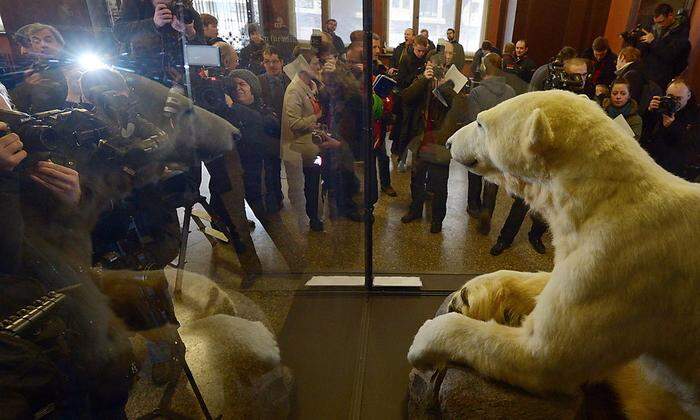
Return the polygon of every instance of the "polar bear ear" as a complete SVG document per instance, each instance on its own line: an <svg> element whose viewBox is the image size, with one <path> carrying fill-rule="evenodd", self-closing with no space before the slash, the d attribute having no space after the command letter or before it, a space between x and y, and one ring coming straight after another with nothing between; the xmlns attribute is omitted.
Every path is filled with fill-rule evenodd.
<svg viewBox="0 0 700 420"><path fill-rule="evenodd" d="M541 108L536 108L527 119L525 126L525 137L528 150L536 154L540 154L550 147L554 139L554 135L550 125L549 119Z"/></svg>

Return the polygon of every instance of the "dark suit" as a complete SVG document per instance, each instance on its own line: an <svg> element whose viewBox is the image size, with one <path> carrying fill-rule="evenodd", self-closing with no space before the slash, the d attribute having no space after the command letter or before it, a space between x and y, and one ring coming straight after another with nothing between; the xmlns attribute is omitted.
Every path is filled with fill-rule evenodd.
<svg viewBox="0 0 700 420"><path fill-rule="evenodd" d="M280 160L279 150L277 154L269 153L264 155L263 162L265 177L265 203L269 212L279 208L283 198L281 182L281 158ZM277 77L271 76L265 73L258 77L261 85L262 95L263 102L274 111L280 122L282 114L284 97L290 79L283 73Z"/></svg>

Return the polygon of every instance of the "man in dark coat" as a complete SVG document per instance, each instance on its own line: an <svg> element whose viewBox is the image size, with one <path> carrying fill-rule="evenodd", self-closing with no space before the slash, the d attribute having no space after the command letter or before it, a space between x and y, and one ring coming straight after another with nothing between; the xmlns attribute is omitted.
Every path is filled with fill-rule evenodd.
<svg viewBox="0 0 700 420"><path fill-rule="evenodd" d="M613 53L610 49L608 40L603 37L597 37L593 42L592 48L588 49L582 54L582 58L588 59L592 62L592 66L590 80L585 83L593 87L600 84L609 86L615 78L617 55Z"/></svg>
<svg viewBox="0 0 700 420"><path fill-rule="evenodd" d="M518 40L515 46L515 56L513 62L508 64L504 64L503 70L517 75L519 77L525 82L530 83L532 77L536 66L533 60L528 57L528 45L526 40Z"/></svg>
<svg viewBox="0 0 700 420"><path fill-rule="evenodd" d="M259 26L256 24L248 24L249 40L249 44L240 51L239 58L239 68L248 70L257 75L264 73L263 60L263 52L266 46L266 44Z"/></svg>
<svg viewBox="0 0 700 420"><path fill-rule="evenodd" d="M394 48L392 56L391 65L388 74L392 77L399 69L399 67L404 58L412 49L414 43L415 37L414 32L412 28L407 28L404 32L404 37L405 41Z"/></svg>
<svg viewBox="0 0 700 420"><path fill-rule="evenodd" d="M328 34L332 38L332 42L338 56L342 56L346 52L346 48L344 42L339 36L334 33L337 28L337 21L334 19L328 19L326 22L324 32Z"/></svg>
<svg viewBox="0 0 700 420"><path fill-rule="evenodd" d="M676 18L673 8L669 5L663 3L656 6L654 13L654 25L651 32L644 30L644 35L640 37L635 46L642 52L642 63L647 77L662 87L667 86L670 81L684 70L687 66L691 45L688 38L689 34L688 23Z"/></svg>

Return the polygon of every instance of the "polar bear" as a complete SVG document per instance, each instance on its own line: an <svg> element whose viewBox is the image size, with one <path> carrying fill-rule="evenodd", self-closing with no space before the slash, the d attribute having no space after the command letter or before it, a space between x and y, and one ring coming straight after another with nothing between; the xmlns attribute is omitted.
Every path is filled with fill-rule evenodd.
<svg viewBox="0 0 700 420"><path fill-rule="evenodd" d="M610 378L622 370L627 375L618 379L618 384L640 381L663 388L691 418L700 418L700 231L700 186L685 181L663 170L592 101L561 90L523 94L479 114L476 121L456 132L448 141L454 159L525 199L530 206L544 216L551 227L555 250L554 267L551 273L496 272L472 280L456 293L450 307L454 311L427 321L418 331L408 352L409 362L418 368L440 366L450 362L468 364L481 373L537 393L572 392L585 382ZM655 404L653 398L635 403ZM643 374L635 378L632 365Z"/></svg>

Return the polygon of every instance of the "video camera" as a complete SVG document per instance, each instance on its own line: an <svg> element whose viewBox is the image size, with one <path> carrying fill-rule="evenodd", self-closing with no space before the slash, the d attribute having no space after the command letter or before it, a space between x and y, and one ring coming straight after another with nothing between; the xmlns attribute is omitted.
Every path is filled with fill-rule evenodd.
<svg viewBox="0 0 700 420"><path fill-rule="evenodd" d="M555 89L560 90L564 90L576 93L582 93L584 89L587 77L580 74L571 74L566 72L565 69L564 62L558 58L556 58L549 63L547 68L548 74L544 84L544 90L551 90Z"/></svg>
<svg viewBox="0 0 700 420"><path fill-rule="evenodd" d="M120 97L107 92L98 97L99 104L110 118L118 123L110 125L96 115L84 109L53 110L31 115L13 111L0 110L0 121L7 123L11 131L19 135L30 157L20 167L27 167L39 160L48 160L67 167L74 167L80 162L88 162L96 160L119 165L129 174L134 175L139 169L156 160L162 160L168 149L168 137L166 133L134 114L129 103Z"/></svg>
<svg viewBox="0 0 700 420"><path fill-rule="evenodd" d="M627 44L634 45L639 41L640 37L644 35L644 29L642 24L638 24L634 29L627 31L621 33L620 35Z"/></svg>

